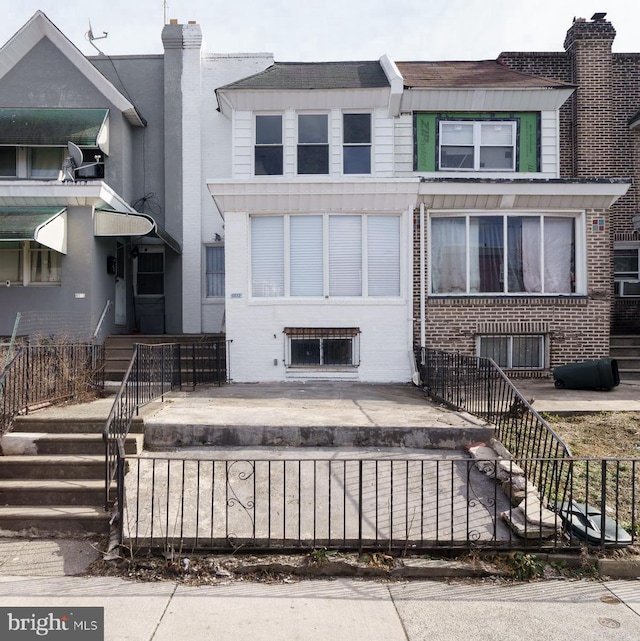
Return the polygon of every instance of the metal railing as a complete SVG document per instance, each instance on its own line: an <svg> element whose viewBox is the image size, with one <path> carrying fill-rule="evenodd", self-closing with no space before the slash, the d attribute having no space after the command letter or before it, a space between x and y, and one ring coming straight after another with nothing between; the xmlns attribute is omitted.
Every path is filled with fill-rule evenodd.
<svg viewBox="0 0 640 641"><path fill-rule="evenodd" d="M638 507L633 490L630 503L622 500L617 487L638 483L639 461L574 460L573 499L595 504L627 530L604 540L580 536L577 520L573 528L564 523L561 508L551 512L529 494L528 499L516 496L512 484L506 493L504 481L486 475L486 465L496 461L475 461L464 457L434 458L416 456L409 458L307 458L253 459L248 460L155 456L128 456L123 496L122 541L131 547L189 552L193 550L287 550L325 548L344 550L385 549L394 553L415 552L438 549L555 549L586 544L620 547L638 540ZM514 476L543 465L554 465L558 460L515 459L511 463ZM578 467L584 474L578 488Z"/></svg>
<svg viewBox="0 0 640 641"><path fill-rule="evenodd" d="M463 410L483 419L496 426L496 438L515 458L527 458L539 461L530 471L530 480L545 492L548 498L555 501L563 497L570 481L569 466L558 463L551 465L544 462L571 458L571 452L561 438L535 410L492 359L422 348L419 361L420 380L431 398L457 410Z"/></svg>
<svg viewBox="0 0 640 641"><path fill-rule="evenodd" d="M184 385L213 384L220 385L227 380L228 366L228 352L225 340L190 344L169 343L165 344L135 344L131 360L118 391L103 431L103 439L105 443L105 504L108 508L115 502L117 515L122 503L124 471L125 442L130 430L134 415L139 412L139 408L154 400L161 398L167 393ZM111 492L114 481L116 485L115 496Z"/></svg>
<svg viewBox="0 0 640 641"><path fill-rule="evenodd" d="M104 387L104 346L91 344L53 344L43 345L26 345L18 346L12 358L0 376L0 413L1 427L3 432L9 428L16 415L29 413L30 409L41 405L79 397L90 391L101 391Z"/></svg>

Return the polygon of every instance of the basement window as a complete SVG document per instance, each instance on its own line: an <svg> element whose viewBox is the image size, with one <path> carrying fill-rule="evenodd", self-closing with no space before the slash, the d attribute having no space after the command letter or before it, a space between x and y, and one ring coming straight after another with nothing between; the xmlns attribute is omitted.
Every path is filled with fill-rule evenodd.
<svg viewBox="0 0 640 641"><path fill-rule="evenodd" d="M503 369L534 370L543 369L545 361L545 341L543 335L487 335L478 337L477 352L479 357L490 358L495 361L497 365Z"/></svg>
<svg viewBox="0 0 640 641"><path fill-rule="evenodd" d="M359 336L360 330L356 328L285 328L284 332L287 337L286 346L287 350L285 362L288 367L307 367L311 368L336 367L357 367L359 363Z"/></svg>

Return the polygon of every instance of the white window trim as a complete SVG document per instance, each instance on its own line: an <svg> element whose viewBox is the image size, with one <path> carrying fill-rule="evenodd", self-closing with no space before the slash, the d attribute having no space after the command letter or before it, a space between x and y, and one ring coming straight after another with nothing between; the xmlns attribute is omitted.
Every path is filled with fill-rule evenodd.
<svg viewBox="0 0 640 641"><path fill-rule="evenodd" d="M637 242L616 242L614 245L614 252L617 250L634 250L638 255L638 272L616 272L614 267L615 294L616 298L640 298L640 293L626 294L625 289L627 284L640 286L640 244Z"/></svg>
<svg viewBox="0 0 640 641"><path fill-rule="evenodd" d="M57 254L55 250L42 246L34 246L38 243L32 243L32 241L21 241L21 250L4 250L7 251L21 251L22 281L10 281L9 286L12 287L59 287L62 283L62 264L60 268L60 279L55 281L31 281L31 261L32 255L36 252L48 252L52 255ZM0 286L6 286L6 282L1 282Z"/></svg>
<svg viewBox="0 0 640 641"><path fill-rule="evenodd" d="M341 171L344 176L369 176L374 175L374 115L372 111L366 110L345 110L341 112L341 137L342 141L341 152ZM370 115L370 139L368 144L362 143L346 143L344 139L344 115ZM370 160L370 173L344 173L344 147L364 147L366 146L369 148Z"/></svg>
<svg viewBox="0 0 640 641"><path fill-rule="evenodd" d="M433 210L428 212L427 229L428 237L427 248L428 254L427 279L429 296L446 297L531 297L562 298L573 297L578 298L586 296L587 290L586 237L586 218L584 210L562 211L538 211L514 210L508 211L466 210L462 213L458 210ZM469 292L469 244L466 242L467 278L467 292L436 293L432 292L432 276L431 257L433 257L431 223L434 218L449 218L454 217L467 218L477 216L493 216L497 217L516 216L546 216L570 218L574 220L575 226L575 275L575 292L567 293L537 292Z"/></svg>
<svg viewBox="0 0 640 641"><path fill-rule="evenodd" d="M438 171L447 172L507 172L512 173L516 172L517 166L517 162L518 124L516 120L502 119L490 120L447 120L443 119L439 121L438 134ZM512 132L512 168L488 168L480 166L480 152L482 148L496 146L500 147L505 145L481 145L481 126L486 125L491 123L511 126ZM443 145L442 139L443 135L443 125L459 125L473 125L473 139L474 159L472 168L442 167L442 146L457 146L455 145Z"/></svg>
<svg viewBox="0 0 640 641"><path fill-rule="evenodd" d="M203 298L208 301L224 300L225 294L221 296L211 296L207 294L207 279L209 272L207 272L207 249L211 247L220 247L224 248L225 244L222 242L217 242L213 243L208 243L203 246L203 271L204 275L203 284ZM222 273L224 278L223 278L225 293L226 291L226 269L226 259ZM221 272L211 272L216 274Z"/></svg>
<svg viewBox="0 0 640 641"><path fill-rule="evenodd" d="M252 119L252 155L251 159L252 167L252 175L263 178L283 176L285 172L285 114L282 112L254 112ZM282 149L282 164L283 166L281 174L256 174L255 159L255 152L258 147L278 147ZM258 144L256 139L257 137L257 126L256 122L259 116L280 116L281 132L281 141L279 145L273 144Z"/></svg>
<svg viewBox="0 0 640 641"><path fill-rule="evenodd" d="M310 176L328 176L332 174L332 114L328 111L297 111L295 114L295 150L294 154L295 172L296 175L305 177ZM328 160L327 173L322 174L308 173L299 173L298 152L299 147L303 146L319 146L321 145L326 146L327 150ZM301 143L299 139L299 116L319 116L326 116L327 120L327 143Z"/></svg>

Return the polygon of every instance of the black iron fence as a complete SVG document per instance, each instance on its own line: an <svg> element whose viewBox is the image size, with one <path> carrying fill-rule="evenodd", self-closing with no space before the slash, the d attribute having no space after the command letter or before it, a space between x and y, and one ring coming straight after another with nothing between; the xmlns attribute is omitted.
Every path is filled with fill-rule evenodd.
<svg viewBox="0 0 640 641"><path fill-rule="evenodd" d="M193 550L291 550L329 548L340 550L386 549L394 553L415 552L438 549L555 549L586 544L619 547L637 541L639 515L635 492L622 494L619 488L638 483L638 461L571 460L573 482L567 500L545 507L542 496L529 487L519 495L513 478L526 479L531 469L558 464L558 460L514 459L506 470L507 478L486 473L495 460L472 460L457 453L449 458L408 457L335 458L335 454L322 458L245 460L150 456L127 456L123 490L122 540L131 547L189 552ZM579 510L584 511L591 524L584 527ZM582 504L601 510L590 515Z"/></svg>
<svg viewBox="0 0 640 641"><path fill-rule="evenodd" d="M105 500L107 507L115 502L117 506L121 506L124 474L124 444L130 430L132 421L141 406L162 397L171 390L187 385L194 387L200 384L221 384L228 379L228 352L225 340L190 344L135 344L131 360L115 399L103 431L105 446ZM111 491L115 481L115 496Z"/></svg>
<svg viewBox="0 0 640 641"><path fill-rule="evenodd" d="M17 347L15 352L0 376L1 427L3 432L9 428L16 415L28 413L31 408L73 398L80 399L89 392L100 391L104 388L104 346L91 344L52 344L42 345L22 345Z"/></svg>

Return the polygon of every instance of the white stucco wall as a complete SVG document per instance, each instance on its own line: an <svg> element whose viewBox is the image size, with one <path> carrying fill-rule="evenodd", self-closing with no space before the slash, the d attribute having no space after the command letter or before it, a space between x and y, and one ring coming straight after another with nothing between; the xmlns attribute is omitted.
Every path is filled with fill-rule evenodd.
<svg viewBox="0 0 640 641"><path fill-rule="evenodd" d="M231 340L231 377L236 382L281 381L293 378L343 378L365 382L408 382L411 378L410 350L412 350L410 273L412 263L410 215L405 212L402 217L401 266L402 296L392 299L356 298L333 299L289 298L277 299L251 298L250 279L250 216L245 213L229 213L226 218L227 244L227 294L226 298L227 338ZM285 327L358 327L360 331L360 366L349 371L287 370L284 364L286 336L282 333Z"/></svg>

